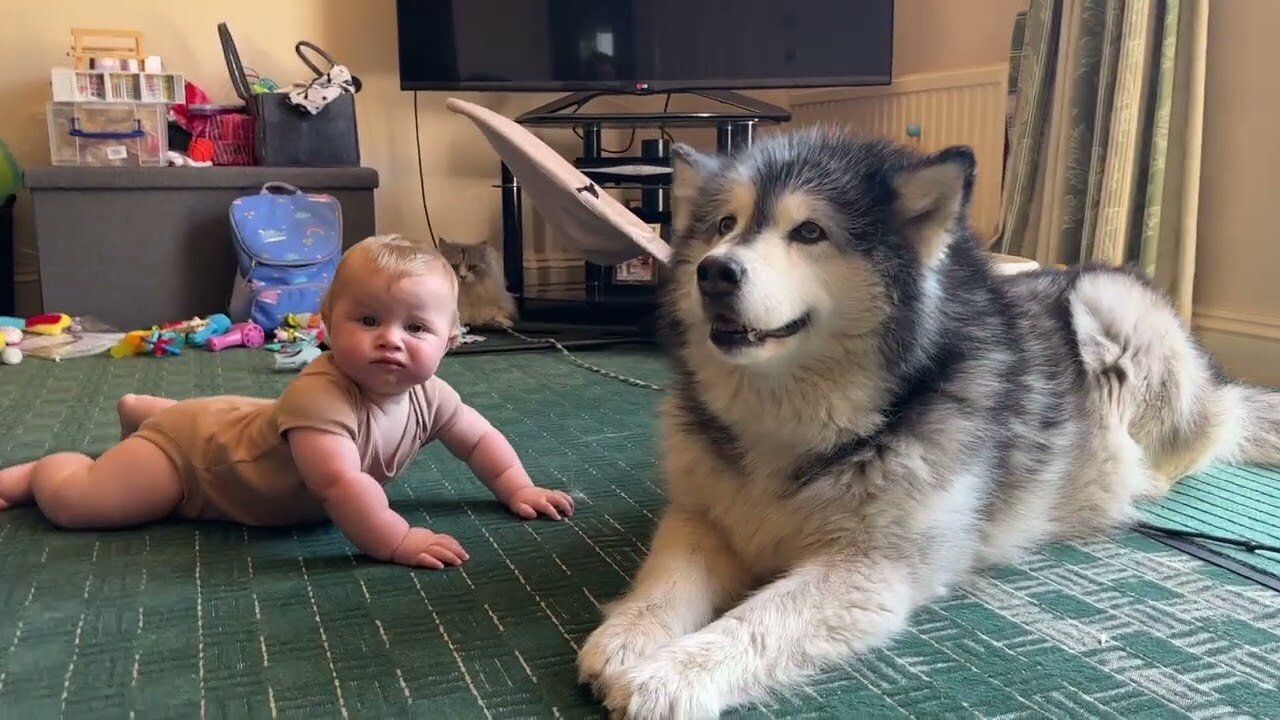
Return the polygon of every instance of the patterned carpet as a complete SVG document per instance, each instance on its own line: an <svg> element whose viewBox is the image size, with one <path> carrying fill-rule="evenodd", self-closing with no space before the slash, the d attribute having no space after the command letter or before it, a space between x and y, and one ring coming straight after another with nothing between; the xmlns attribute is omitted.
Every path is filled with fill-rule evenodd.
<svg viewBox="0 0 1280 720"><path fill-rule="evenodd" d="M620 593L640 559L663 498L655 484L651 416L660 394L600 378L550 353L458 357L442 373L510 436L541 483L574 491L580 512L570 523L521 522L494 505L483 488L440 448L431 448L392 491L393 504L410 518L456 536L472 555L464 568L445 572L414 571L366 561L329 527L271 531L172 523L119 532L57 532L29 509L0 513L0 718L482 717L595 718L601 710L575 683L575 649L597 621L599 605ZM735 717L996 717L1005 718L1280 717L1280 595L1135 534L1117 540L1050 548L1023 565L999 569L920 613L900 641L769 705L741 710ZM40 361L0 369L0 462L8 464L54 449L101 450L115 438L114 399L127 391L185 396L214 393L276 394L289 377L271 372L268 353L241 350L168 359ZM662 361L646 353L615 350L585 355L592 363L659 383L666 379Z"/></svg>

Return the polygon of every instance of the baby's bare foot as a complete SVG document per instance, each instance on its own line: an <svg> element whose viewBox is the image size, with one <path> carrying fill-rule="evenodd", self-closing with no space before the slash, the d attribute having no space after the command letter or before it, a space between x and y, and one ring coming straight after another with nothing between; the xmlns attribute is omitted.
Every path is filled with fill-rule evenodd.
<svg viewBox="0 0 1280 720"><path fill-rule="evenodd" d="M35 460L0 470L0 511L32 502L31 483L32 471L35 465Z"/></svg>

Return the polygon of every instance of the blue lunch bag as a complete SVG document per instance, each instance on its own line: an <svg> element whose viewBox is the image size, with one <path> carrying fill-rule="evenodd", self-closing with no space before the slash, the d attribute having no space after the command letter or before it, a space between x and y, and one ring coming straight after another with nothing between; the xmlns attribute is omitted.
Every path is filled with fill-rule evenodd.
<svg viewBox="0 0 1280 720"><path fill-rule="evenodd" d="M269 334L284 325L287 314L319 313L323 298L331 283L342 254L342 209L336 198L328 194L306 193L287 183L267 182L258 193L237 198L231 203L230 216L237 267L228 313L233 322L253 321Z"/></svg>

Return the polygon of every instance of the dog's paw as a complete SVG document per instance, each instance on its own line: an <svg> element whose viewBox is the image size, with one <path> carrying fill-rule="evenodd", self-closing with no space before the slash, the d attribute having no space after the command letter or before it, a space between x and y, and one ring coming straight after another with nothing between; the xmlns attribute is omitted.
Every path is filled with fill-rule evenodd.
<svg viewBox="0 0 1280 720"><path fill-rule="evenodd" d="M590 635L578 654L579 682L593 686L598 696L606 695L610 686L614 684L622 671L640 660L671 639L672 635L666 624L641 609L619 611L611 616Z"/></svg>
<svg viewBox="0 0 1280 720"><path fill-rule="evenodd" d="M626 718L630 720L698 720L718 718L723 708L723 701L708 670L716 666L715 650L708 648L688 647L669 645L653 653L622 671L617 681L611 684L604 699L604 703L612 718Z"/></svg>

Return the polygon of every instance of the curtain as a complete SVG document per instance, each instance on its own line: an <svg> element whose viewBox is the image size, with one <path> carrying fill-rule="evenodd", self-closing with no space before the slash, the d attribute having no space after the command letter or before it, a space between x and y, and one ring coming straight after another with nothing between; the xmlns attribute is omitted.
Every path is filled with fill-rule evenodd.
<svg viewBox="0 0 1280 720"><path fill-rule="evenodd" d="M1035 259L1043 265L1070 265L1088 262L1137 266L1155 279L1189 321L1195 256L1208 0L1030 0L1027 13L1020 17L1011 48L1013 95L1000 224L994 247L1000 252Z"/></svg>

